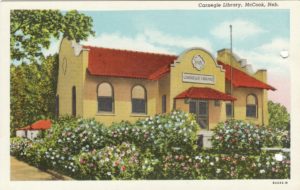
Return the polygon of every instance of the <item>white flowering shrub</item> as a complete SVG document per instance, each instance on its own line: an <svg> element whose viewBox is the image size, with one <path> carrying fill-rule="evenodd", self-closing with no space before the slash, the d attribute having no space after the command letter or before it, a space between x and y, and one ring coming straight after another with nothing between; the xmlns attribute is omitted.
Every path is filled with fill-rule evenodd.
<svg viewBox="0 0 300 190"><path fill-rule="evenodd" d="M103 180L112 179L142 179L154 171L156 166L159 161L153 158L153 155L147 154L142 155L139 149L134 145L126 143L122 143L121 145L115 146L108 146L100 150L94 150L88 153L83 153L79 154L76 158L76 163L79 169L80 176L77 177L80 179L99 179Z"/></svg>
<svg viewBox="0 0 300 190"><path fill-rule="evenodd" d="M160 157L170 152L189 152L194 151L197 147L196 143L197 137L197 132L199 128L198 124L195 122L194 117L190 114L185 113L181 111L174 111L169 114L163 115L157 115L153 117L147 118L143 120L140 120L133 124L127 122L123 122L113 125L109 130L110 144L117 145L126 142L137 145L142 151L149 151L153 153L156 157Z"/></svg>
<svg viewBox="0 0 300 190"><path fill-rule="evenodd" d="M46 143L42 140L38 140L32 141L26 138L14 137L16 138L11 138L10 149L10 154L21 160L23 160L32 165L38 166L38 167L42 168L46 168L48 167L47 162L48 161L44 159L44 152L45 154L47 148Z"/></svg>
<svg viewBox="0 0 300 190"><path fill-rule="evenodd" d="M73 173L77 172L77 168L75 164L74 157L75 156L82 152L89 152L95 149L100 149L106 146L106 141L107 129L103 125L99 123L94 120L89 119L69 118L63 118L56 123L55 123L46 135L44 141L49 142L44 156L51 168L55 168L60 171L64 173Z"/></svg>
<svg viewBox="0 0 300 190"><path fill-rule="evenodd" d="M128 122L115 123L110 127L106 127L94 120L65 117L59 119L45 135L42 139L31 140L20 138L11 138L11 155L41 168L52 169L76 179L95 180L126 179L288 179L290 175L290 162L289 153L275 152L261 152L260 147L267 145L274 145L281 139L275 136L271 129L255 126L239 121L229 121L218 125L212 138L214 149L198 151L196 147L197 133L199 128L192 115L179 111L175 111L169 114L151 117L132 124Z"/></svg>
<svg viewBox="0 0 300 190"><path fill-rule="evenodd" d="M214 149L218 150L222 153L234 153L253 154L260 153L261 149L264 145L266 141L268 132L266 131L264 127L261 127L240 121L236 120L228 120L230 121L223 122L217 125L217 126L214 130L214 134L212 137L212 144Z"/></svg>
<svg viewBox="0 0 300 190"><path fill-rule="evenodd" d="M205 179L290 179L290 159L288 153L267 153L263 152L259 155L252 155L230 154L211 154L203 153L194 157L197 161L196 164L198 164L199 173L204 174L203 177ZM281 159L276 159L276 155L280 155Z"/></svg>

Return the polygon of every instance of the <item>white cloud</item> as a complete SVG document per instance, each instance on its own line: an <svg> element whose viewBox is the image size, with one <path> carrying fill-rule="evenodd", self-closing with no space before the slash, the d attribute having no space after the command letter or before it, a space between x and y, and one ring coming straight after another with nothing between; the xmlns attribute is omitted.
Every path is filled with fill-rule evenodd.
<svg viewBox="0 0 300 190"><path fill-rule="evenodd" d="M102 33L101 35L97 37L93 37L89 38L86 42L82 42L82 44L96 46L111 48L122 49L141 51L153 52L162 53L175 54L171 50L165 47L163 47L157 46L149 42L143 34L139 34L132 38L127 36L122 35L118 33L106 34L108 33Z"/></svg>
<svg viewBox="0 0 300 190"><path fill-rule="evenodd" d="M235 51L239 57L247 59L247 62L253 66L254 70L261 69L267 69L269 74L289 75L289 58L284 59L280 56L280 52L283 50L289 50L289 39L277 38L275 39L274 39L268 43L263 44L260 46L252 50L235 50Z"/></svg>
<svg viewBox="0 0 300 190"><path fill-rule="evenodd" d="M230 31L229 26L232 25L233 29L233 35L235 40L243 40L249 37L253 36L266 32L264 29L252 22L245 20L238 19L231 21L227 21L223 22L214 28L212 29L211 34L221 39L229 39L230 35Z"/></svg>
<svg viewBox="0 0 300 190"><path fill-rule="evenodd" d="M132 37L126 36L119 33L113 33L109 34L107 33L103 33L96 37L89 38L86 42L82 42L82 44L96 46L112 48L121 49L125 49L130 50L151 52L173 54L179 54L176 50L181 49L185 49L193 47L201 47L208 50L208 51L212 51L212 47L210 41L206 40L196 37L191 37L187 38L180 36L174 36L161 32L157 30L151 30L147 29L142 32Z"/></svg>
<svg viewBox="0 0 300 190"><path fill-rule="evenodd" d="M156 30L145 30L144 33L144 35L148 38L150 42L155 43L162 45L164 45L182 48L186 49L189 48L196 47L200 47L205 49L209 51L212 51L212 47L211 42L205 39L202 39L198 37L194 37L194 36L187 38L179 36L174 36L162 33L160 31Z"/></svg>

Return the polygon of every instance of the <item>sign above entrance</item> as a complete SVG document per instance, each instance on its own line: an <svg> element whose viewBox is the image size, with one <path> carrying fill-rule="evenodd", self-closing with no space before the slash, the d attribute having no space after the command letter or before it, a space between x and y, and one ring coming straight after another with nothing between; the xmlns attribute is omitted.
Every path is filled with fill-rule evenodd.
<svg viewBox="0 0 300 190"><path fill-rule="evenodd" d="M200 70L204 68L205 64L205 62L203 58L199 55L195 55L192 60L192 63L195 68L200 71Z"/></svg>
<svg viewBox="0 0 300 190"><path fill-rule="evenodd" d="M185 82L196 83L211 84L215 84L215 77L212 75L203 75L197 74L183 73L182 77L182 81Z"/></svg>

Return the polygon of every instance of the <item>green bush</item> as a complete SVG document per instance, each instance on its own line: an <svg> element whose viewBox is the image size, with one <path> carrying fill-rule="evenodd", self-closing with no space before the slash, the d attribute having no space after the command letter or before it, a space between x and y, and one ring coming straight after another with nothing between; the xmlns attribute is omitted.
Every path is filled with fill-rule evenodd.
<svg viewBox="0 0 300 190"><path fill-rule="evenodd" d="M80 154L76 158L76 164L79 169L78 171L80 174L79 178L84 179L100 179L104 180L111 179L142 179L148 176L155 168L157 164L158 160L150 158L154 156L150 154L141 155L140 150L135 147L137 146L126 143L122 143L121 145L115 146L108 146L98 151L96 150L92 151L88 153L84 152Z"/></svg>
<svg viewBox="0 0 300 190"><path fill-rule="evenodd" d="M230 120L225 122L219 123L217 127L214 130L214 135L212 136L212 140L213 148L221 153L226 153L230 154L234 153L245 154L259 154L262 147L268 147L289 148L289 138L288 131L285 131L275 128L260 126L247 123L237 120Z"/></svg>
<svg viewBox="0 0 300 190"><path fill-rule="evenodd" d="M128 122L115 123L109 129L109 137L111 145L118 145L123 142L127 142L131 144L134 144L138 147L143 151L149 151L157 157L160 157L170 152L188 152L195 151L197 147L196 143L197 139L197 132L199 128L192 115L179 111L175 111L171 113L163 115L157 115L153 117L148 118L144 120L140 120L133 124L131 124Z"/></svg>
<svg viewBox="0 0 300 190"><path fill-rule="evenodd" d="M282 138L278 136L280 129L275 134L274 129L255 126L239 121L230 121L219 124L212 139L214 149L198 151L196 148L197 132L199 128L192 115L177 110L169 114L159 115L135 122L137 123L122 122L113 124L109 129L94 120L64 117L55 122L50 130L46 133L44 138L31 141L27 139L11 138L11 154L35 166L53 169L76 179L94 180L125 179L285 179L290 177L290 161L288 153L266 152L261 151L260 147L282 143Z"/></svg>
<svg viewBox="0 0 300 190"><path fill-rule="evenodd" d="M234 153L251 154L255 154L260 153L261 149L264 144L266 139L267 133L264 127L260 127L256 125L254 125L237 120L228 120L230 121L223 122L217 125L217 126L214 130L214 135L212 136L212 140L213 148L220 151L222 153L226 153L230 154Z"/></svg>
<svg viewBox="0 0 300 190"><path fill-rule="evenodd" d="M285 107L279 103L275 103L271 101L268 102L269 121L269 125L271 128L275 128L283 130L291 130L289 129L290 123L290 115Z"/></svg>

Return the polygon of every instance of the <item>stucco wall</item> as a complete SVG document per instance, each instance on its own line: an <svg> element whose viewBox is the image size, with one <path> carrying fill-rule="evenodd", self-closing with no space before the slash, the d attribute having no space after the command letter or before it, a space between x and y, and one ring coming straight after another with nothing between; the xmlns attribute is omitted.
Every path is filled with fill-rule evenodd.
<svg viewBox="0 0 300 190"><path fill-rule="evenodd" d="M166 74L166 75L159 79L158 83L159 95L157 103L157 113L162 113L162 96L165 95L166 95L166 111L167 113L171 111L170 109L170 105L173 101L170 96L170 74Z"/></svg>
<svg viewBox="0 0 300 190"><path fill-rule="evenodd" d="M157 110L158 92L158 81L154 81L138 79L122 78L106 77L92 76L87 74L87 75L84 87L84 107L83 105L84 115L82 115L86 118L94 118L99 121L109 126L113 122L118 122L123 120L134 121L140 118L146 118L144 117L155 115ZM98 113L97 92L97 85L103 82L109 82L113 86L114 94L114 113ZM132 114L131 95L131 91L133 87L138 84L145 87L147 92L147 114Z"/></svg>
<svg viewBox="0 0 300 190"><path fill-rule="evenodd" d="M262 90L258 89L244 88L234 88L233 93L233 97L234 95L237 99L234 103L234 118L239 120L243 120L247 122L250 122L256 124L262 125L263 123L263 118L262 120L263 114L263 106L262 102L263 102L262 98L263 98ZM257 113L257 117L255 118L250 117L246 117L246 99L248 94L254 94L257 96L258 106Z"/></svg>
<svg viewBox="0 0 300 190"><path fill-rule="evenodd" d="M75 86L76 88L76 112L77 116L83 116L83 83L85 75L86 68L88 57L87 51L83 51L77 56L75 56L74 51L72 47L72 42L66 39L63 39L60 46L59 57L59 70L58 77L57 94L59 97L59 111L60 115L72 115L72 87ZM64 60L66 60L67 64L64 64Z"/></svg>
<svg viewBox="0 0 300 190"><path fill-rule="evenodd" d="M225 92L225 72L220 66L216 64L213 57L209 53L204 50L200 49L192 49L185 52L179 57L177 61L171 69L170 78L171 89L170 94L171 98L177 97L177 95L191 87L208 87L217 90L221 92ZM182 80L182 72L186 73L202 75L213 75L215 78L215 84L204 84L184 82ZM192 65L192 60L195 55L199 55L205 60L205 65L203 69L199 71Z"/></svg>

